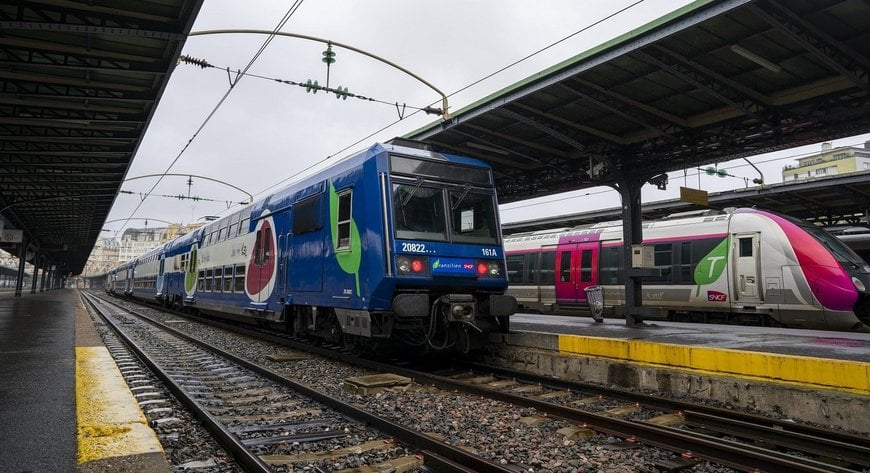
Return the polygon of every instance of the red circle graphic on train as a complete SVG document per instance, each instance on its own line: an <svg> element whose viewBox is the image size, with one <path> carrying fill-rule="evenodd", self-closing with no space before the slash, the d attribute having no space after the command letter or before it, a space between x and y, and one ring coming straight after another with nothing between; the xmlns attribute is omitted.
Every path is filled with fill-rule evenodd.
<svg viewBox="0 0 870 473"><path fill-rule="evenodd" d="M273 220L270 218L260 219L254 233L254 242L247 266L245 287L247 295L254 301L264 301L271 293L275 285L277 260L276 239Z"/></svg>

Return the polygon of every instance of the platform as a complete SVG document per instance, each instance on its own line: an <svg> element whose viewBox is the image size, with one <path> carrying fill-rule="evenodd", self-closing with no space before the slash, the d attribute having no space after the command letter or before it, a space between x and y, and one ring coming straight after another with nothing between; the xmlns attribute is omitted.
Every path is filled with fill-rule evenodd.
<svg viewBox="0 0 870 473"><path fill-rule="evenodd" d="M97 333L75 290L63 289L16 297L10 292L0 293L0 408L4 418L0 425L0 472L118 472L157 473L170 471L161 447Z"/></svg>
<svg viewBox="0 0 870 473"><path fill-rule="evenodd" d="M639 328L627 327L623 319L605 319L604 323L596 323L589 317L519 314L512 316L510 335L494 335L489 362L559 377L678 396L705 398L731 405L743 406L815 423L870 433L870 425L865 421L870 415L870 334L744 326L650 322Z"/></svg>

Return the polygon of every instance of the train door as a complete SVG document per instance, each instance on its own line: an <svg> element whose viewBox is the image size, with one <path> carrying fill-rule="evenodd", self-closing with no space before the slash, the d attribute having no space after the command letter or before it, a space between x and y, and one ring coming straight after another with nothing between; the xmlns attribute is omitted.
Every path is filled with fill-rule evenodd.
<svg viewBox="0 0 870 473"><path fill-rule="evenodd" d="M134 277L135 270L135 266L132 265L127 267L125 278L125 294L128 295L132 293L134 288L135 280L135 275Z"/></svg>
<svg viewBox="0 0 870 473"><path fill-rule="evenodd" d="M761 302L762 298L760 279L760 232L732 234L732 255L733 259L735 296L736 301L743 303Z"/></svg>
<svg viewBox="0 0 870 473"><path fill-rule="evenodd" d="M156 291L158 295L163 295L164 291L164 282L165 258L165 254L161 253L159 256L158 271L156 283Z"/></svg>
<svg viewBox="0 0 870 473"><path fill-rule="evenodd" d="M599 253L599 242L594 242L559 245L557 249L556 288L556 296L558 302L586 302L585 289L596 284Z"/></svg>
<svg viewBox="0 0 870 473"><path fill-rule="evenodd" d="M278 292L281 297L285 297L288 294L290 282L290 254L292 246L293 229L292 224L295 214L295 208L282 214L281 219L281 224L278 225L277 231L279 232L278 244Z"/></svg>
<svg viewBox="0 0 870 473"><path fill-rule="evenodd" d="M268 224L262 224L256 232L253 253L252 263L248 268L248 290L254 297L254 302L260 303L267 302L270 295L271 288L267 288L273 280L275 267L274 262L276 257L275 252L275 244L273 239L272 226Z"/></svg>

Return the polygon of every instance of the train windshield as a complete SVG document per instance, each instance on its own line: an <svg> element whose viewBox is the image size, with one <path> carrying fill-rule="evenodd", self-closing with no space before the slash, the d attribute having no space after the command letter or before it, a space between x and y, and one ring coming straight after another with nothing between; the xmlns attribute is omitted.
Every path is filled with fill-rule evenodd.
<svg viewBox="0 0 870 473"><path fill-rule="evenodd" d="M844 243L836 237L824 230L820 228L812 226L802 226L804 230L829 249L837 261L855 266L865 266L867 263Z"/></svg>
<svg viewBox="0 0 870 473"><path fill-rule="evenodd" d="M487 193L472 192L469 185L461 190L452 190L448 191L450 207L452 239L456 242L484 244L498 244L498 236L495 214L495 208L492 195Z"/></svg>
<svg viewBox="0 0 870 473"><path fill-rule="evenodd" d="M451 241L459 243L498 244L498 228L493 194L472 189L470 185L463 187L434 185L419 179L412 183L394 183L392 189L393 212L396 237L402 239L417 239L433 241Z"/></svg>
<svg viewBox="0 0 870 473"><path fill-rule="evenodd" d="M441 188L423 184L423 180L419 179L414 183L393 185L392 197L396 236L405 239L419 239L437 241L447 241L446 222L443 196Z"/></svg>

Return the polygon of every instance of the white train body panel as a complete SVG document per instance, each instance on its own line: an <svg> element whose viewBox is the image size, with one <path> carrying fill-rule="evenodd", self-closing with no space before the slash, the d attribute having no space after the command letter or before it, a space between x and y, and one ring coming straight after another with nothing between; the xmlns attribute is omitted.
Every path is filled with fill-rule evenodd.
<svg viewBox="0 0 870 473"><path fill-rule="evenodd" d="M852 252L837 242L830 236L799 222L772 213L751 209L741 209L732 213L648 222L643 225L643 244L647 257L645 266L659 269L662 276L643 280L642 305L658 311L659 317L675 320L717 318L730 320L759 321L772 320L787 326L844 330L864 330L868 319L868 297L863 287L870 287L870 269ZM505 238L510 290L524 309L545 312L572 312L587 310L586 288L602 286L605 306L618 314L625 303L622 227L620 221L572 229L511 235Z"/></svg>

